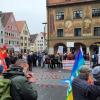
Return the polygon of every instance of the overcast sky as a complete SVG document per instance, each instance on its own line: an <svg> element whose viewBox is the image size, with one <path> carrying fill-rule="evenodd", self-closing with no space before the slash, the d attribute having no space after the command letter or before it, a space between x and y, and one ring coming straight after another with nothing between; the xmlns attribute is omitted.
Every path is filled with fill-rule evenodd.
<svg viewBox="0 0 100 100"><path fill-rule="evenodd" d="M44 27L42 23L45 22L46 22L46 0L0 0L0 11L5 12L13 12L15 16L15 19L18 20L26 20L28 26L31 34L40 33L38 32L43 32L44 29L42 28Z"/></svg>

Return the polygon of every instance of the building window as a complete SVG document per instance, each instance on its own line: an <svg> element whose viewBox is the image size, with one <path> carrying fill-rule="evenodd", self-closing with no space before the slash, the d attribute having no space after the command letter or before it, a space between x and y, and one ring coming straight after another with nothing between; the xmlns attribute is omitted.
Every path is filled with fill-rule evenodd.
<svg viewBox="0 0 100 100"><path fill-rule="evenodd" d="M19 44L18 40L17 42L17 46Z"/></svg>
<svg viewBox="0 0 100 100"><path fill-rule="evenodd" d="M56 20L64 20L64 12L57 12L56 16Z"/></svg>
<svg viewBox="0 0 100 100"><path fill-rule="evenodd" d="M23 43L21 43L21 46L23 46Z"/></svg>
<svg viewBox="0 0 100 100"><path fill-rule="evenodd" d="M57 29L57 37L63 37L63 29Z"/></svg>
<svg viewBox="0 0 100 100"><path fill-rule="evenodd" d="M0 43L3 43L3 38L1 38Z"/></svg>
<svg viewBox="0 0 100 100"><path fill-rule="evenodd" d="M27 37L23 38L27 41Z"/></svg>
<svg viewBox="0 0 100 100"><path fill-rule="evenodd" d="M9 41L9 44L11 44L11 41Z"/></svg>
<svg viewBox="0 0 100 100"><path fill-rule="evenodd" d="M28 34L28 31L26 30L25 29L23 33L26 35Z"/></svg>
<svg viewBox="0 0 100 100"><path fill-rule="evenodd" d="M78 11L74 11L73 14L73 18L78 19L78 18L82 18L83 14L83 11L81 10L76 10Z"/></svg>
<svg viewBox="0 0 100 100"><path fill-rule="evenodd" d="M25 46L27 46L27 43L25 43Z"/></svg>
<svg viewBox="0 0 100 100"><path fill-rule="evenodd" d="M8 37L8 32L7 35Z"/></svg>
<svg viewBox="0 0 100 100"><path fill-rule="evenodd" d="M100 36L100 27L94 27L94 36Z"/></svg>
<svg viewBox="0 0 100 100"><path fill-rule="evenodd" d="M21 40L23 40L23 37L20 37Z"/></svg>
<svg viewBox="0 0 100 100"><path fill-rule="evenodd" d="M1 35L3 35L3 31L1 31Z"/></svg>
<svg viewBox="0 0 100 100"><path fill-rule="evenodd" d="M92 9L92 17L96 17L100 16L100 8L94 8L96 9Z"/></svg>
<svg viewBox="0 0 100 100"><path fill-rule="evenodd" d="M74 31L74 36L81 36L81 28L75 28Z"/></svg>
<svg viewBox="0 0 100 100"><path fill-rule="evenodd" d="M43 39L43 37L40 38Z"/></svg>
<svg viewBox="0 0 100 100"><path fill-rule="evenodd" d="M8 26L8 30L9 28L11 26Z"/></svg>

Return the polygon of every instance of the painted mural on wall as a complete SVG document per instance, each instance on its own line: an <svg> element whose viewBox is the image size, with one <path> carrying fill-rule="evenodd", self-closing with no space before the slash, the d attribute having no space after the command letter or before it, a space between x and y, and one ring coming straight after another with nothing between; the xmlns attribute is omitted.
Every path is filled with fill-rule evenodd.
<svg viewBox="0 0 100 100"><path fill-rule="evenodd" d="M50 16L50 33L53 33L55 30L54 19L54 15L52 13Z"/></svg>
<svg viewBox="0 0 100 100"><path fill-rule="evenodd" d="M85 20L84 18L83 25L83 33L91 33L91 19L87 18Z"/></svg>
<svg viewBox="0 0 100 100"><path fill-rule="evenodd" d="M66 20L65 23L65 32L67 33L71 33L73 25L71 20Z"/></svg>

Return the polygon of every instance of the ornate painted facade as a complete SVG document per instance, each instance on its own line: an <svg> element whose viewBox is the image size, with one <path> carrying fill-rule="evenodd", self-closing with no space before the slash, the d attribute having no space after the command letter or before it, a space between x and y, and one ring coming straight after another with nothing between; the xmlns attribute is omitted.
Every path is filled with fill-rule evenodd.
<svg viewBox="0 0 100 100"><path fill-rule="evenodd" d="M48 29L48 48L50 49L54 49L55 53L56 52L59 45L65 46L64 47L65 49L64 49L66 53L66 50L68 51L67 43L73 42L74 44L74 49L76 49L80 46L82 46L86 53L87 52L88 52L96 50L97 53L99 51L97 50L100 45L100 1L98 0L47 0L47 11Z"/></svg>

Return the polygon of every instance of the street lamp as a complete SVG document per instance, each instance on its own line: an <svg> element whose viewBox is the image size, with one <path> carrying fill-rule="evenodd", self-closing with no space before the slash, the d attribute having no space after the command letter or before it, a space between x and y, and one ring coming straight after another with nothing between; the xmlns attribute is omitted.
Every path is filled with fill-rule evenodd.
<svg viewBox="0 0 100 100"><path fill-rule="evenodd" d="M46 43L45 38L46 28L47 22L42 23L44 26L44 51L46 48L45 47Z"/></svg>

